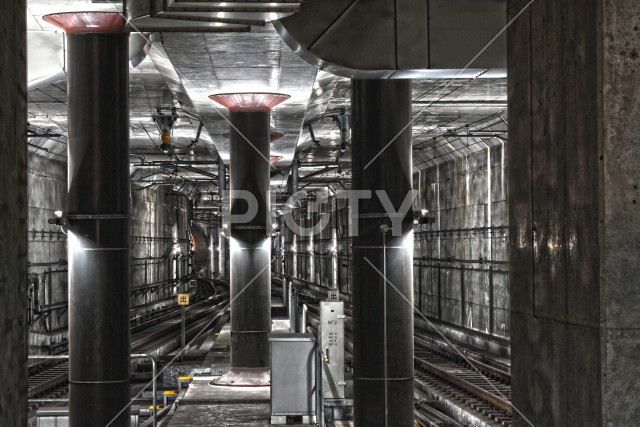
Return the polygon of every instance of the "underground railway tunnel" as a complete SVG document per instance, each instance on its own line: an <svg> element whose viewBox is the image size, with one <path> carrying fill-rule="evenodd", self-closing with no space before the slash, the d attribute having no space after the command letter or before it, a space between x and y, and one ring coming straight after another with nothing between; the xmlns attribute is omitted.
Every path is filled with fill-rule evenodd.
<svg viewBox="0 0 640 427"><path fill-rule="evenodd" d="M640 281L639 169L640 99L640 4L636 1L444 0L168 1L29 0L8 3L0 19L1 87L0 226L0 357L5 390L0 396L0 426L208 426L269 425L373 426L635 426L640 415Z"/></svg>

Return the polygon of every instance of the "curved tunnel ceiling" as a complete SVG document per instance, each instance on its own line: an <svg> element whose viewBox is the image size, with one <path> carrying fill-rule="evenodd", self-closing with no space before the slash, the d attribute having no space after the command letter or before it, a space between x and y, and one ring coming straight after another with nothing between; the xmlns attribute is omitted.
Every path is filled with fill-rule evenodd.
<svg viewBox="0 0 640 427"><path fill-rule="evenodd" d="M130 70L131 160L132 177L141 186L177 183L172 188L189 188L189 194L215 194L217 182L216 160L229 158L227 110L215 106L207 97L214 93L234 91L263 91L288 93L293 98L272 112L272 131L285 134L271 145L272 155L281 157L272 173L272 187L278 191L286 191L290 163L295 155L300 161L301 186L311 190L323 188L327 185L349 186L350 149L341 150L341 134L335 118L341 110L350 115L350 79L327 72L329 61L323 61L324 71L302 59L282 38L274 28L293 30L289 23L304 18L312 6L320 4L315 0L306 0L300 13L269 24L251 26L251 32L201 33L194 21L179 19L182 28L190 28L191 32L155 32L150 35L152 45L138 44L138 48L147 46L133 61L138 63ZM450 15L448 19L454 30L471 18L467 12L458 17L446 8L448 3L459 6L471 1L488 5L484 14L495 14L505 0L429 0L430 15L427 41L429 68L413 80L413 111L417 117L413 126L414 162L415 169L423 169L504 142L506 123L506 77L503 69L471 69L456 76L456 70L438 68L450 60L450 66L462 67L478 46L455 46L435 18ZM66 83L55 78L29 90L30 151L61 161L66 161ZM61 9L49 0L29 0L29 38L57 38L58 49L47 49L43 41L40 51L28 49L39 66L56 65L61 71L63 37L41 20L40 16ZM174 127L172 139L176 142L176 155L168 156L158 149L159 134L150 116L160 107L176 107L180 118ZM71 0L64 9L110 9L111 5L83 0ZM334 47L336 55L350 54L356 62L364 53L348 47L349 34ZM500 21L494 17L494 21L488 20L483 31L489 39L499 31ZM386 72L385 77L401 77L399 72ZM357 11L360 4L346 1ZM501 43L498 39L495 52L501 52ZM326 12L335 15L336 11L328 7ZM324 0L328 6L334 5L333 0ZM441 55L448 48L449 58Z"/></svg>

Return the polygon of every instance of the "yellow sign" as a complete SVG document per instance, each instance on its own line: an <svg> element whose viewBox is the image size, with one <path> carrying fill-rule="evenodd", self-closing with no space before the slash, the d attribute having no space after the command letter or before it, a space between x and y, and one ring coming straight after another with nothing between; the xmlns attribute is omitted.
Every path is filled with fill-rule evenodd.
<svg viewBox="0 0 640 427"><path fill-rule="evenodd" d="M178 304L181 305L189 305L189 294L178 294Z"/></svg>

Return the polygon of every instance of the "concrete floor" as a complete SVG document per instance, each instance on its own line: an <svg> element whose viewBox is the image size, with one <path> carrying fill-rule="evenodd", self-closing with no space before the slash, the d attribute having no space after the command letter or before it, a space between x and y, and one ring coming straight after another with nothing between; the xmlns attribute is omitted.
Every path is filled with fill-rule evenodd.
<svg viewBox="0 0 640 427"><path fill-rule="evenodd" d="M210 385L215 376L195 376L186 392L177 400L177 405L166 419L159 423L159 427L183 427L208 426L225 427L230 426L255 427L270 426L270 387L229 387ZM230 332L228 326L225 326L213 343L209 342L209 351L202 364L204 368L229 362L229 350ZM289 327L283 321L274 320L274 329L285 329ZM332 424L336 427L345 427L353 425L345 422ZM301 426L310 424L288 424Z"/></svg>
<svg viewBox="0 0 640 427"><path fill-rule="evenodd" d="M269 423L270 417L270 387L228 387L216 386L209 384L215 377L195 377L183 398L179 400L178 406L169 420L160 423L160 427L196 427L209 426L226 427L230 426L237 427L261 427L274 426ZM329 425L336 427L346 427L354 425L348 422L337 422ZM288 424L296 426L301 426L310 424Z"/></svg>
<svg viewBox="0 0 640 427"><path fill-rule="evenodd" d="M216 377L195 377L170 420L166 426L171 427L210 426L267 426L270 418L270 387L224 387L210 385L211 380Z"/></svg>

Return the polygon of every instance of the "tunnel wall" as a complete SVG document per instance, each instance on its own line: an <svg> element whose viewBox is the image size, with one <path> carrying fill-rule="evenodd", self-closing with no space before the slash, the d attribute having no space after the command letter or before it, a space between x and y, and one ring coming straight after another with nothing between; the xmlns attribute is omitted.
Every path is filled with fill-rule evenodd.
<svg viewBox="0 0 640 427"><path fill-rule="evenodd" d="M30 354L55 352L66 347L62 346L67 337L67 312L66 307L68 296L66 235L56 226L48 224L48 219L55 217L54 210L66 211L67 179L66 162L46 158L30 152L28 166L28 221L29 281L28 290L32 309L28 311L27 319L30 324L29 343ZM179 255L188 255L188 200L182 195L170 194L163 188L132 191L131 206L131 278L131 299L132 315L139 316L175 304L171 283L176 266L178 278L190 273L188 257ZM176 238L181 250L174 254L174 242ZM39 304L35 307L36 293Z"/></svg>
<svg viewBox="0 0 640 427"><path fill-rule="evenodd" d="M41 346L55 345L61 343L66 337L67 318L65 308L68 290L67 275L67 259L66 236L58 226L48 224L48 219L55 217L54 211L66 211L67 181L66 163L59 160L49 159L30 152L28 163L28 209L29 289L30 304L34 304L29 320L31 331L29 335L29 354L37 354L48 351ZM61 304L60 308L52 309Z"/></svg>
<svg viewBox="0 0 640 427"><path fill-rule="evenodd" d="M497 146L458 159L449 161L421 172L417 178L420 195L419 202L420 208L426 208L435 221L429 231L415 231L414 282L415 302L425 315L445 322L486 333L509 337L508 240L508 228L506 189L506 146Z"/></svg>
<svg viewBox="0 0 640 427"><path fill-rule="evenodd" d="M3 12L0 16L0 92L4 96L0 105L0 145L2 152L0 159L0 261L0 334L2 341L0 348L0 371L6 387L0 395L0 424L10 426L23 426L27 424L25 407L26 403L27 377L25 356L27 349L26 314L27 246L27 140L25 133L27 112L26 101L26 2L22 0L3 3Z"/></svg>
<svg viewBox="0 0 640 427"><path fill-rule="evenodd" d="M428 215L436 220L428 231L415 226L414 265L414 304L428 318L456 326L506 338L510 337L510 315L508 269L508 221L506 183L507 150L503 143L466 156L454 159L414 174L414 189L418 191L415 208L429 210ZM327 227L312 237L295 235L281 219L274 252L281 261L276 263L276 272L327 288L338 288L342 293L351 294L352 288L351 278L352 264L351 239L349 235L349 211L346 199L331 197L323 199L319 196L317 201L292 212L297 224L308 227L317 222L320 215L328 214L330 218Z"/></svg>
<svg viewBox="0 0 640 427"><path fill-rule="evenodd" d="M169 194L161 188L146 189L132 191L131 208L131 242L132 246L131 259L131 286L132 290L131 305L134 315L142 315L147 312L176 304L171 284L174 277L178 279L191 273L187 256L189 249L188 226L188 201L186 197L173 193Z"/></svg>

